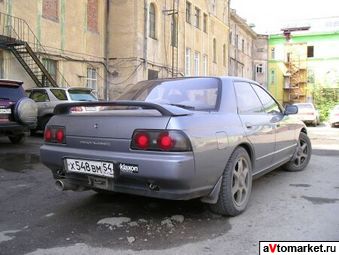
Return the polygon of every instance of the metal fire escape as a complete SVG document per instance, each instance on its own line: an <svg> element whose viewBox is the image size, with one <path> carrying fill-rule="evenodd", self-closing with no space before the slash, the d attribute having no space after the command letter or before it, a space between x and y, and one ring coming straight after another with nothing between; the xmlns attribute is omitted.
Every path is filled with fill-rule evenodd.
<svg viewBox="0 0 339 255"><path fill-rule="evenodd" d="M48 55L46 51L34 33L25 20L0 12L0 48L10 51L15 57L35 83L37 87L58 87L58 83L51 75L43 64L38 56ZM56 72L59 82L63 86L69 86L67 82L59 71L57 69Z"/></svg>
<svg viewBox="0 0 339 255"><path fill-rule="evenodd" d="M285 64L287 71L285 75L284 98L284 104L291 103L297 103L306 101L307 80L307 45L303 43L294 43L290 41L292 32L301 31L306 31L310 29L308 25L307 27L295 27L282 29L284 35L287 41L285 45L286 53L286 59Z"/></svg>

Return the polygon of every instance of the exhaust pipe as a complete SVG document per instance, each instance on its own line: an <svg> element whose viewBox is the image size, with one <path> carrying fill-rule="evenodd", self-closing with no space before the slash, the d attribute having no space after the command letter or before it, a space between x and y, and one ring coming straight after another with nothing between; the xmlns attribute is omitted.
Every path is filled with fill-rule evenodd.
<svg viewBox="0 0 339 255"><path fill-rule="evenodd" d="M160 190L159 186L153 183L149 183L149 189L153 191L159 191Z"/></svg>
<svg viewBox="0 0 339 255"><path fill-rule="evenodd" d="M62 180L58 180L55 182L55 186L58 191L74 190L78 190L79 187L77 185L71 184L69 182Z"/></svg>

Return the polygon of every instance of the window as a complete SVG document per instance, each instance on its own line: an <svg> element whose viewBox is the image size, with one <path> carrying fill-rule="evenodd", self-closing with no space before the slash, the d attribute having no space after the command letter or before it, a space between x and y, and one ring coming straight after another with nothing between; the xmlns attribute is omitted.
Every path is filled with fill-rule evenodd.
<svg viewBox="0 0 339 255"><path fill-rule="evenodd" d="M262 88L257 85L252 85L262 104L266 113L281 113L281 110L279 106L273 98Z"/></svg>
<svg viewBox="0 0 339 255"><path fill-rule="evenodd" d="M310 58L314 57L314 46L307 46L307 57Z"/></svg>
<svg viewBox="0 0 339 255"><path fill-rule="evenodd" d="M87 3L87 29L92 32L98 32L98 0L88 0Z"/></svg>
<svg viewBox="0 0 339 255"><path fill-rule="evenodd" d="M263 64L257 64L256 67L256 73L263 73Z"/></svg>
<svg viewBox="0 0 339 255"><path fill-rule="evenodd" d="M216 48L217 48L216 40L214 37L213 42L213 62L216 63L217 63L216 50L217 52Z"/></svg>
<svg viewBox="0 0 339 255"><path fill-rule="evenodd" d="M148 72L148 80L153 80L158 79L158 75L159 73L158 71L149 69Z"/></svg>
<svg viewBox="0 0 339 255"><path fill-rule="evenodd" d="M275 59L275 48L273 48L275 47L271 48L271 59Z"/></svg>
<svg viewBox="0 0 339 255"><path fill-rule="evenodd" d="M87 83L86 85L87 87L92 89L95 90L97 89L97 70L95 68L91 67L90 67L88 68L87 69Z"/></svg>
<svg viewBox="0 0 339 255"><path fill-rule="evenodd" d="M223 48L223 65L226 66L227 59L226 58L226 46L224 43Z"/></svg>
<svg viewBox="0 0 339 255"><path fill-rule="evenodd" d="M63 89L52 89L50 90L53 95L59 100L65 101L68 100L66 93L67 92Z"/></svg>
<svg viewBox="0 0 339 255"><path fill-rule="evenodd" d="M275 70L273 69L271 69L270 74L270 84L274 85L275 83Z"/></svg>
<svg viewBox="0 0 339 255"><path fill-rule="evenodd" d="M42 61L44 66L50 75L53 79L55 81L57 81L57 60L47 59L46 58ZM43 80L43 84L47 86L49 86L49 82L48 81L44 76Z"/></svg>
<svg viewBox="0 0 339 255"><path fill-rule="evenodd" d="M208 57L207 55L203 55L203 74L204 76L208 76Z"/></svg>
<svg viewBox="0 0 339 255"><path fill-rule="evenodd" d="M46 102L50 101L50 100L46 91L44 90L46 89L43 89L39 90L33 90L30 95L29 97L35 101L36 102Z"/></svg>
<svg viewBox="0 0 339 255"><path fill-rule="evenodd" d="M216 15L216 0L211 0L211 13L215 15Z"/></svg>
<svg viewBox="0 0 339 255"><path fill-rule="evenodd" d="M149 9L149 37L155 39L156 39L156 22L155 5L152 3L151 2Z"/></svg>
<svg viewBox="0 0 339 255"><path fill-rule="evenodd" d="M3 51L0 51L0 78L3 79L4 77L4 64Z"/></svg>
<svg viewBox="0 0 339 255"><path fill-rule="evenodd" d="M186 48L185 59L185 75L188 76L190 75L190 60L191 50L190 48Z"/></svg>
<svg viewBox="0 0 339 255"><path fill-rule="evenodd" d="M53 21L58 22L59 20L58 13L59 15L59 0L43 0L42 11L42 17Z"/></svg>
<svg viewBox="0 0 339 255"><path fill-rule="evenodd" d="M238 48L239 50L239 44L238 46L239 39L239 35L236 35L235 42L235 44L234 44L237 50Z"/></svg>
<svg viewBox="0 0 339 255"><path fill-rule="evenodd" d="M195 7L195 19L194 26L198 28L200 28L200 12L201 12L199 8Z"/></svg>
<svg viewBox="0 0 339 255"><path fill-rule="evenodd" d="M200 65L200 54L199 52L195 52L194 57L194 74L195 76L199 76L200 68L199 69Z"/></svg>
<svg viewBox="0 0 339 255"><path fill-rule="evenodd" d="M187 1L186 4L186 22L191 24L191 11L192 5L191 3Z"/></svg>
<svg viewBox="0 0 339 255"><path fill-rule="evenodd" d="M232 44L233 44L233 34L231 31L229 34L229 43Z"/></svg>
<svg viewBox="0 0 339 255"><path fill-rule="evenodd" d="M176 47L178 46L178 36L177 31L178 33L177 21L176 17L173 15L172 14L171 25L171 46Z"/></svg>
<svg viewBox="0 0 339 255"><path fill-rule="evenodd" d="M262 106L262 104L257 95L249 83L245 82L237 82L234 84L235 88L239 114L253 114L262 113L264 112Z"/></svg>
<svg viewBox="0 0 339 255"><path fill-rule="evenodd" d="M203 16L203 30L206 34L207 32L207 24L208 20L207 22L208 18L207 14L204 13Z"/></svg>
<svg viewBox="0 0 339 255"><path fill-rule="evenodd" d="M246 40L242 39L241 45L241 49L244 53L245 49L245 41Z"/></svg>

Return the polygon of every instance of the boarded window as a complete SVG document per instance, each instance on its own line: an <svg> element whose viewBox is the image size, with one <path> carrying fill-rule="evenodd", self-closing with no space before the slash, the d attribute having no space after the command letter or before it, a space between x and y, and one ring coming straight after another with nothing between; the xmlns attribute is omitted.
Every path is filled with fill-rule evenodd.
<svg viewBox="0 0 339 255"><path fill-rule="evenodd" d="M87 5L87 29L92 32L98 32L98 0L88 0Z"/></svg>
<svg viewBox="0 0 339 255"><path fill-rule="evenodd" d="M49 19L58 22L59 20L59 16L58 18L59 12L59 0L43 0L42 14L43 18Z"/></svg>
<svg viewBox="0 0 339 255"><path fill-rule="evenodd" d="M148 80L153 80L158 79L158 76L159 72L155 70L149 69L148 72Z"/></svg>

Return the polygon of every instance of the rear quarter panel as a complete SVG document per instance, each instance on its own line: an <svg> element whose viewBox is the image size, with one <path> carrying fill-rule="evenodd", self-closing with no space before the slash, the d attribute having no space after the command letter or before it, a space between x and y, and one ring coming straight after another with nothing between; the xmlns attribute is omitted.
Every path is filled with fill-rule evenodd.
<svg viewBox="0 0 339 255"><path fill-rule="evenodd" d="M189 116L171 118L167 129L176 129L183 130L188 136L192 144L195 163L196 179L191 183L196 187L207 187L212 188L221 176L228 160L236 146L247 140L243 135L243 131L240 120L236 114L206 113L199 113Z"/></svg>

